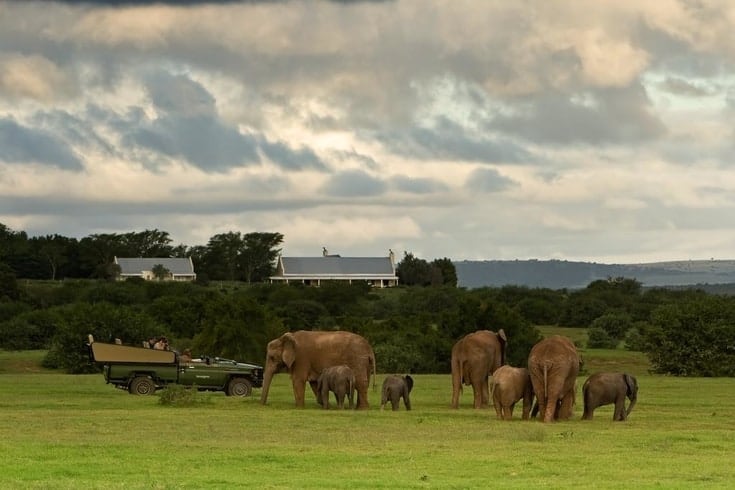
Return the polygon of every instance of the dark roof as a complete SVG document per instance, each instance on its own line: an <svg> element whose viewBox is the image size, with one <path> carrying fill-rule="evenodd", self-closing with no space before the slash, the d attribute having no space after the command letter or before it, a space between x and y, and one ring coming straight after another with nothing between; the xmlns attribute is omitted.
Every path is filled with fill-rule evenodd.
<svg viewBox="0 0 735 490"><path fill-rule="evenodd" d="M316 277L345 276L356 277L384 277L395 278L394 266L390 257L356 257L322 256L320 257L281 257L278 272L283 277L296 276L300 277L311 276Z"/></svg>
<svg viewBox="0 0 735 490"><path fill-rule="evenodd" d="M194 275L193 265L190 258L119 258L115 257L115 262L120 266L122 275L131 275L129 274L140 275L144 271L151 271L154 266L159 264L166 268L172 275Z"/></svg>

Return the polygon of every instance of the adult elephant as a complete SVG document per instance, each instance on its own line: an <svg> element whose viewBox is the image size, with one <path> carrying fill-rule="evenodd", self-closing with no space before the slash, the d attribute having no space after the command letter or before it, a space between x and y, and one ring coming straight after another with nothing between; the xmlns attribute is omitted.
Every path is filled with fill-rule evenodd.
<svg viewBox="0 0 735 490"><path fill-rule="evenodd" d="M583 385L584 412L582 419L591 421L595 409L601 406L614 403L613 421L625 421L630 414L637 401L638 387L637 379L632 375L625 373L597 373L590 376ZM625 402L626 396L631 401L626 411Z"/></svg>
<svg viewBox="0 0 735 490"><path fill-rule="evenodd" d="M528 368L537 402L538 408L544 422L550 422L557 419L565 420L571 417L575 398L575 385L580 365L580 358L572 341L564 336L555 335L544 339L534 345L530 352L528 362Z"/></svg>
<svg viewBox="0 0 735 490"><path fill-rule="evenodd" d="M487 408L489 404L489 391L488 378L494 371L505 363L505 354L507 339L504 331L500 329L497 333L487 330L480 330L466 335L455 343L452 349L451 356L452 384L452 408L459 408L459 396L463 385L472 385L474 393L474 408Z"/></svg>
<svg viewBox="0 0 735 490"><path fill-rule="evenodd" d="M271 381L274 375L281 372L288 372L291 377L296 406L303 407L305 402L305 386L308 381L318 400L317 381L322 371L329 366L346 365L351 368L355 376L355 385L357 392L357 409L365 409L369 406L367 394L371 372L375 377L376 365L373 349L367 340L361 336L347 331L299 331L286 333L268 343L264 371L264 378L261 393L261 403L266 404Z"/></svg>

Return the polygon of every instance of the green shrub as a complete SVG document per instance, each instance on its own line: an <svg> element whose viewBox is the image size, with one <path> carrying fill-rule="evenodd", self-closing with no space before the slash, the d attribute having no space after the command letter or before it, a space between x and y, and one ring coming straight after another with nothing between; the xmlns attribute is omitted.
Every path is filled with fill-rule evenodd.
<svg viewBox="0 0 735 490"><path fill-rule="evenodd" d="M594 348L613 349L617 347L617 340L612 338L605 330L599 327L591 327L588 332L587 348Z"/></svg>
<svg viewBox="0 0 735 490"><path fill-rule="evenodd" d="M611 312L600 316L593 321L590 326L592 328L601 328L608 334L611 339L618 341L622 340L625 336L626 332L631 328L632 322L630 315L622 312Z"/></svg>
<svg viewBox="0 0 735 490"><path fill-rule="evenodd" d="M162 390L159 396L159 404L166 406L183 407L199 406L205 404L211 404L212 400L208 394L200 393L195 386L188 387L181 385L173 384L166 387L166 389Z"/></svg>

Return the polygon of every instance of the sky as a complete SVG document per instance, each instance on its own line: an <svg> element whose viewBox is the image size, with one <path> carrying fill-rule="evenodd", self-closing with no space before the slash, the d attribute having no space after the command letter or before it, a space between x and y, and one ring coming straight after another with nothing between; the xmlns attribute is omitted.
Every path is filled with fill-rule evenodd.
<svg viewBox="0 0 735 490"><path fill-rule="evenodd" d="M323 248L343 256L387 256L389 248L400 258L407 252L424 259L480 260L549 259L619 263L735 258L735 3L728 0L507 1L503 0L287 1L0 1L0 223L33 236L57 234L73 237L157 229L169 232L174 244L204 245L218 233L282 232L284 256L320 256Z"/></svg>

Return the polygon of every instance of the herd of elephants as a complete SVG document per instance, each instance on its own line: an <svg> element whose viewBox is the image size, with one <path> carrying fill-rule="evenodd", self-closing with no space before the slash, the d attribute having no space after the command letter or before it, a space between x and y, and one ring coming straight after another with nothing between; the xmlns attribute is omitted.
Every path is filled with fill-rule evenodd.
<svg viewBox="0 0 735 490"><path fill-rule="evenodd" d="M451 351L452 395L451 407L458 408L462 385L473 386L475 408L489 408L491 393L494 407L500 419L510 420L516 402L523 400L523 419L535 418L539 414L544 422L569 419L573 412L577 378L580 369L581 359L573 342L566 337L557 335L545 338L534 345L530 352L527 367L512 367L505 364L506 335L502 329L497 332L480 330L467 334L455 343ZM357 394L356 409L368 409L368 389L371 376L376 376L376 359L370 343L360 335L344 331L309 331L301 330L284 334L268 343L260 403L266 404L273 375L287 371L291 377L296 406L304 407L306 383L310 386L322 408L329 408L329 393L334 393L339 408L343 408L346 396L352 409L355 390ZM584 419L592 419L594 410L601 405L615 404L613 421L625 421L637 402L638 383L635 377L625 373L594 373L583 383ZM410 375L402 376L392 375L385 378L382 388L381 409L390 401L393 410L398 410L401 397L407 410L411 410L410 397L413 381ZM630 401L627 411L624 404L627 397ZM492 392L488 381L492 376Z"/></svg>

